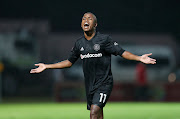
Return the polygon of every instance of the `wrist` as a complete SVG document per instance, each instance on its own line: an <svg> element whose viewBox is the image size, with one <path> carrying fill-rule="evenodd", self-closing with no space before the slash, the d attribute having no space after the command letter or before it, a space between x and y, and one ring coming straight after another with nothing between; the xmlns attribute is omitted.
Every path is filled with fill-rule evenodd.
<svg viewBox="0 0 180 119"><path fill-rule="evenodd" d="M137 59L137 61L141 61L141 56L138 56Z"/></svg>
<svg viewBox="0 0 180 119"><path fill-rule="evenodd" d="M49 65L45 64L44 67L45 65L45 69L49 69L50 68Z"/></svg>

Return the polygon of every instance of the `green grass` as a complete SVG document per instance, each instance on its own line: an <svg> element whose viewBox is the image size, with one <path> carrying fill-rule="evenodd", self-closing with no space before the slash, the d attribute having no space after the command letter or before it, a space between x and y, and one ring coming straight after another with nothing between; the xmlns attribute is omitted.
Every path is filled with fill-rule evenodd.
<svg viewBox="0 0 180 119"><path fill-rule="evenodd" d="M89 119L89 112L86 108L86 104L84 103L4 103L0 104L0 119ZM108 103L104 109L104 113L105 119L180 119L180 103L127 103L123 102L125 103Z"/></svg>

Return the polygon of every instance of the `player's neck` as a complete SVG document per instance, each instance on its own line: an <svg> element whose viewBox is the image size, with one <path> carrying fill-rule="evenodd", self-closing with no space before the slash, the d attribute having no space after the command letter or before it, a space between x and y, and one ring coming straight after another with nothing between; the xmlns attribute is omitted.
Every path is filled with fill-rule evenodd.
<svg viewBox="0 0 180 119"><path fill-rule="evenodd" d="M90 40L95 36L96 32L95 30L92 31L84 32L84 35L87 40Z"/></svg>

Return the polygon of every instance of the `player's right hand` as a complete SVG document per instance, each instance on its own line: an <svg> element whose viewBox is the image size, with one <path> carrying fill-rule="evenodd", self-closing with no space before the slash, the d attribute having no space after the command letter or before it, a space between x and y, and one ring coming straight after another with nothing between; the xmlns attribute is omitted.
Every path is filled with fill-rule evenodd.
<svg viewBox="0 0 180 119"><path fill-rule="evenodd" d="M34 65L39 67L38 68L32 69L31 69L30 73L39 73L45 70L46 68L45 64L41 63L37 64Z"/></svg>

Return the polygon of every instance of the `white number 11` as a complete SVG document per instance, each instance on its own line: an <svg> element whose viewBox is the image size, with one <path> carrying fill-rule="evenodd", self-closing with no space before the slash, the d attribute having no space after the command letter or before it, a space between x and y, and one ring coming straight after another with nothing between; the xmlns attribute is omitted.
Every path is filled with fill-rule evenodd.
<svg viewBox="0 0 180 119"><path fill-rule="evenodd" d="M100 98L99 102L102 102L103 99L103 104L105 102L107 95L102 93L100 93Z"/></svg>

